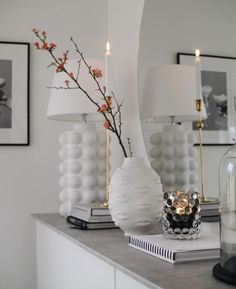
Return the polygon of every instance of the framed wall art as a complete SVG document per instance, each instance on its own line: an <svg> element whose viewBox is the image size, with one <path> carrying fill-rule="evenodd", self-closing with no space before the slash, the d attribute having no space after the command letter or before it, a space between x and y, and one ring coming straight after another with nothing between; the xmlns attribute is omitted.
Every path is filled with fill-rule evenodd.
<svg viewBox="0 0 236 289"><path fill-rule="evenodd" d="M0 42L0 145L29 145L29 43L13 42Z"/></svg>
<svg viewBox="0 0 236 289"><path fill-rule="evenodd" d="M203 129L203 144L208 145L230 145L235 143L236 139L236 58L232 57L228 57L211 55L200 55L201 63L201 83L202 95L205 106L207 117L207 119L203 121L204 126ZM195 55L188 53L177 53L177 62L180 64L195 65ZM192 130L197 131L196 123L192 123Z"/></svg>

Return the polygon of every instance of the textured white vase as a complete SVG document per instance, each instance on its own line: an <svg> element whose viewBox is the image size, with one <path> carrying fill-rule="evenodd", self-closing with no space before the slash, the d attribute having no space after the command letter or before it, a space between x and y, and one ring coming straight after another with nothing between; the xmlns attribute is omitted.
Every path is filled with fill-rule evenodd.
<svg viewBox="0 0 236 289"><path fill-rule="evenodd" d="M106 183L106 141L105 132L100 132L96 130L96 126L93 124L82 123L75 125L73 130L65 132L61 135L59 140L62 147L59 154L62 161L59 166L59 170L61 174L60 180L59 182L61 189L59 198L61 203L59 209L59 213L65 217L69 215L73 204L80 202L81 203L92 203L98 201L103 202L105 197Z"/></svg>
<svg viewBox="0 0 236 289"><path fill-rule="evenodd" d="M159 224L161 220L162 196L162 187L159 176L150 167L146 166L142 158L125 158L122 167L116 170L111 179L110 186L109 206L113 220L127 235L134 234L156 234L159 230Z"/></svg>
<svg viewBox="0 0 236 289"><path fill-rule="evenodd" d="M153 169L157 172L160 177L164 192L181 190L182 191L199 191L198 178L198 164L196 148L193 146L196 141L195 135L191 132L186 132L182 125L166 125L162 132L155 133L151 136L150 141L153 146L150 150L150 155L152 159L151 164Z"/></svg>

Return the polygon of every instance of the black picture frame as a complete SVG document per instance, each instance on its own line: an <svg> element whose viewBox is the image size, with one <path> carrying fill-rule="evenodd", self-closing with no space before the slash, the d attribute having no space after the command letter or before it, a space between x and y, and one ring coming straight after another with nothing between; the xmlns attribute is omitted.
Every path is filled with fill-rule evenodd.
<svg viewBox="0 0 236 289"><path fill-rule="evenodd" d="M206 111L207 119L203 121L204 126L203 131L203 145L231 145L235 143L236 133L236 58L232 57L214 55L200 54L201 66L201 75L202 93ZM177 64L195 65L195 54L190 53L178 52L177 55ZM193 123L192 128L197 133L196 124Z"/></svg>
<svg viewBox="0 0 236 289"><path fill-rule="evenodd" d="M30 77L29 79L30 71L30 43L26 42L16 42L0 41L0 146L26 146L30 145L29 110L29 95Z"/></svg>

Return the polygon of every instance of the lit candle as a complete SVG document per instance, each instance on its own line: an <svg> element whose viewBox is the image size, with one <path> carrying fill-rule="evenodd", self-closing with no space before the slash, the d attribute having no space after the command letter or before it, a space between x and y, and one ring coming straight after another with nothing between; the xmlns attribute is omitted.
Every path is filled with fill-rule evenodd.
<svg viewBox="0 0 236 289"><path fill-rule="evenodd" d="M106 44L105 62L105 83L106 91L106 95L109 95L109 65L110 65L109 61L111 54L110 48L110 44L108 41Z"/></svg>
<svg viewBox="0 0 236 289"><path fill-rule="evenodd" d="M201 74L200 61L201 63L200 58L200 51L201 50L197 49L195 51L195 57L196 55L195 59L196 73L196 77L197 91L197 95L196 99L202 99L201 82Z"/></svg>
<svg viewBox="0 0 236 289"><path fill-rule="evenodd" d="M189 204L188 200L184 198L181 196L177 206L176 207L176 213L180 215L182 215L186 213L186 211L185 213L186 209L189 205Z"/></svg>

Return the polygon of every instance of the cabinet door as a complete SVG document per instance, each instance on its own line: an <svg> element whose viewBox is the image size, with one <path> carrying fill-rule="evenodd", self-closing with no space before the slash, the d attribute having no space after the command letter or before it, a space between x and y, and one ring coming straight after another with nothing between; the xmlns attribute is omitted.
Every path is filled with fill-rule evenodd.
<svg viewBox="0 0 236 289"><path fill-rule="evenodd" d="M79 246L51 229L37 222L37 255L38 289L114 289L114 268Z"/></svg>
<svg viewBox="0 0 236 289"><path fill-rule="evenodd" d="M116 270L116 289L148 289L151 287L147 287L141 283L125 274L122 272L118 270Z"/></svg>

